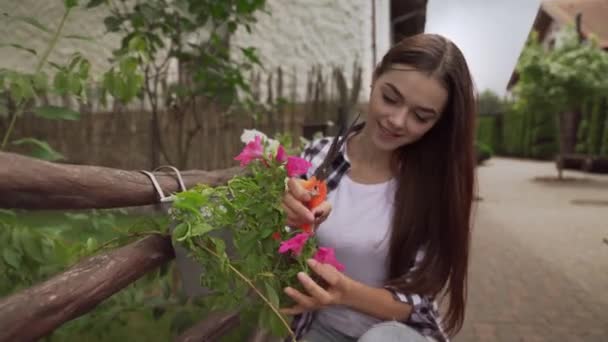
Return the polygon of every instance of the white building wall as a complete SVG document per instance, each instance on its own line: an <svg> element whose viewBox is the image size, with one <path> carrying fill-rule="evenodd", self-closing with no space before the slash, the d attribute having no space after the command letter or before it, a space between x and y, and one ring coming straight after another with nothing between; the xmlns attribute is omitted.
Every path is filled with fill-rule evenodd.
<svg viewBox="0 0 608 342"><path fill-rule="evenodd" d="M98 74L107 69L109 64L107 60L111 57L111 51L119 46L120 40L119 35L106 34L103 20L107 13L104 7L100 7L90 10L74 8L64 27L64 35L75 34L94 37L95 42L69 39L62 39L49 60L62 64L66 63L73 52L80 51L92 63L93 73ZM64 11L63 1L57 0L24 0L14 1L0 1L0 13L8 13L13 16L32 16L53 31L59 23ZM16 21L9 22L6 17L0 15L0 43L17 43L27 47L36 49L40 56L50 39L49 35L30 25ZM7 68L28 71L35 67L37 59L29 53L16 50L11 48L3 47L0 51L0 68Z"/></svg>
<svg viewBox="0 0 608 342"><path fill-rule="evenodd" d="M289 81L293 72L297 73L299 98L305 97L307 71L314 65L320 64L328 68L332 66L343 66L347 74L347 80L350 80L353 62L358 61L363 68L363 85L362 98L364 102L367 88L371 79L372 59L371 0L268 0L268 9L272 15L260 14L251 35L244 30L238 32L230 44L245 46L249 45L257 47L264 66L267 70L274 70L281 65Z"/></svg>
<svg viewBox="0 0 608 342"><path fill-rule="evenodd" d="M264 67L268 70L273 70L282 65L288 81L295 70L298 81L297 93L300 99L304 99L307 72L313 65L334 66L343 66L350 82L353 62L358 61L363 68L362 101L366 101L373 68L372 47L372 0L267 0L270 14L260 13L258 23L254 25L252 35L243 30L236 33L230 43L236 46L254 46L258 48ZM120 36L113 34L106 34L103 19L107 13L104 6L91 10L75 9L66 23L64 34L77 34L95 37L95 42L63 39L49 59L64 64L74 51L80 51L92 64L92 73L98 76L107 69L111 51L120 45ZM58 23L63 13L63 0L21 0L0 2L0 12L18 16L31 16L53 29ZM8 23L4 17L0 17L0 43L17 43L36 49L41 53L47 43L44 34L32 26L19 22ZM376 63L390 45L389 18L390 0L376 0ZM0 47L0 68L32 70L36 63L36 58L28 53Z"/></svg>
<svg viewBox="0 0 608 342"><path fill-rule="evenodd" d="M389 49L392 43L391 40L390 9L391 0L375 0L372 2L376 5L375 17L376 15L375 24L375 31L376 49L375 63L378 64Z"/></svg>

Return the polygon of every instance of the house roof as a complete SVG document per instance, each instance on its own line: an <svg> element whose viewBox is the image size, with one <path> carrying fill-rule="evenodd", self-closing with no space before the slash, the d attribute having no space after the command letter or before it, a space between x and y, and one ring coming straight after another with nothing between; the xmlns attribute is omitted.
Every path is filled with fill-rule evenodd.
<svg viewBox="0 0 608 342"><path fill-rule="evenodd" d="M560 24L574 24L577 13L582 13L582 25L581 29L586 38L592 35L596 36L601 47L605 49L608 48L608 1L604 0L546 0L542 2L542 10L546 12L551 18Z"/></svg>
<svg viewBox="0 0 608 342"><path fill-rule="evenodd" d="M582 33L586 38L591 35L595 36L601 48L608 50L608 0L543 0L532 29L539 32L539 37L542 41L552 21L556 21L559 25L574 24L578 13L582 13L581 28ZM518 74L514 70L506 88L509 89L518 81Z"/></svg>

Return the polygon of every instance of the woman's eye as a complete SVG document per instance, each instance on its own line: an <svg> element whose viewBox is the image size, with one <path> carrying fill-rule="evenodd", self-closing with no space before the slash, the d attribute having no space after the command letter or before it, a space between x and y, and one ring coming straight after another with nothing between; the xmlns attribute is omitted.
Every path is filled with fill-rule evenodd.
<svg viewBox="0 0 608 342"><path fill-rule="evenodd" d="M428 119L421 115L420 114L419 112L415 112L415 114L416 120L420 122L420 123L424 123L428 122Z"/></svg>
<svg viewBox="0 0 608 342"><path fill-rule="evenodd" d="M397 102L398 101L388 96L383 94L383 99L386 103L391 104L396 104Z"/></svg>

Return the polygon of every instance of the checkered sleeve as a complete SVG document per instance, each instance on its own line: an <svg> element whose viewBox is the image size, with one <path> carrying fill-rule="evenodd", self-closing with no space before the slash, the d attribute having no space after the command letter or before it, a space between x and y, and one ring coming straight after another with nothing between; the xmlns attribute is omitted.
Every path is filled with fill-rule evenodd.
<svg viewBox="0 0 608 342"><path fill-rule="evenodd" d="M391 292L396 300L410 305L412 309L410 316L402 323L404 323L420 332L422 335L430 337L439 342L446 342L450 340L441 328L440 317L437 304L435 300L432 296L422 295L410 293L404 293L400 291L395 287L391 286L384 287ZM416 259L413 266L408 273L416 270L419 266L425 255L424 250L419 250L416 256Z"/></svg>
<svg viewBox="0 0 608 342"><path fill-rule="evenodd" d="M307 172L302 178L306 179L310 178L321 164L326 156L328 152L331 140L331 138L322 138L320 139L314 140L308 143L305 147L301 154L301 157L309 161L312 165Z"/></svg>

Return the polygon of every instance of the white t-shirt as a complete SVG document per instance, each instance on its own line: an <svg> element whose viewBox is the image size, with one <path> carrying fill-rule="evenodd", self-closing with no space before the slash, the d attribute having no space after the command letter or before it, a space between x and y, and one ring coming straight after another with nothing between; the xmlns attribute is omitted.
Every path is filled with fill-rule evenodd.
<svg viewBox="0 0 608 342"><path fill-rule="evenodd" d="M335 249L337 260L345 266L345 274L353 279L373 287L382 287L386 281L387 275L386 265L390 235L390 229L393 211L393 204L397 183L395 179L380 184L366 184L356 183L346 173L337 188L328 195L328 200L332 206L332 212L324 223L320 225L316 233L320 247L331 247ZM342 306L334 306L317 311L317 318L325 324L349 336L358 337L368 330L375 324L382 321L373 317Z"/></svg>

